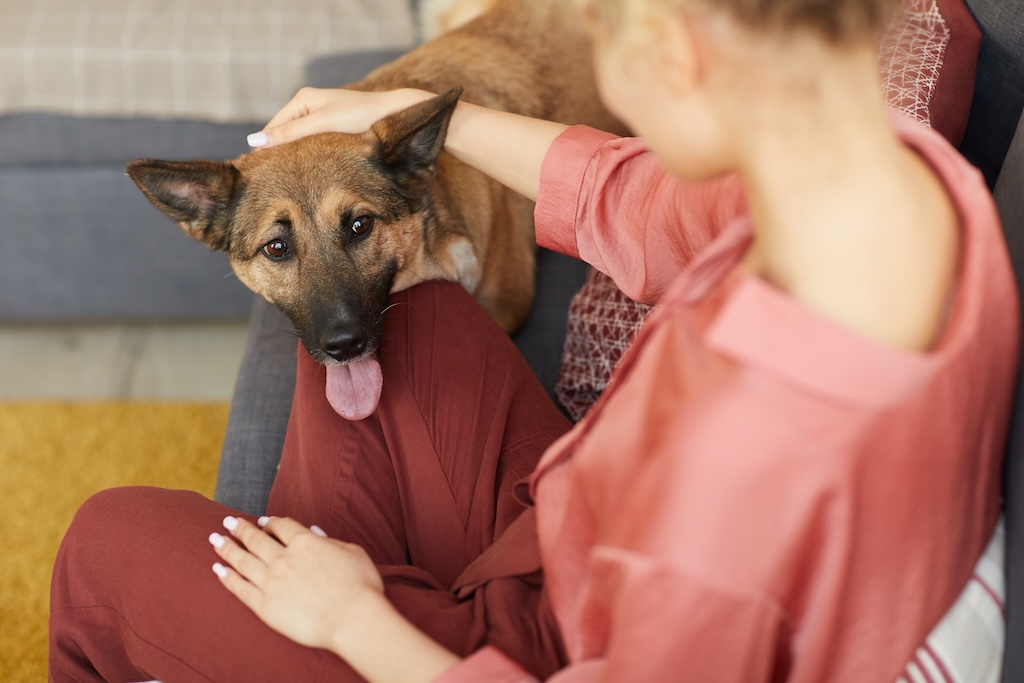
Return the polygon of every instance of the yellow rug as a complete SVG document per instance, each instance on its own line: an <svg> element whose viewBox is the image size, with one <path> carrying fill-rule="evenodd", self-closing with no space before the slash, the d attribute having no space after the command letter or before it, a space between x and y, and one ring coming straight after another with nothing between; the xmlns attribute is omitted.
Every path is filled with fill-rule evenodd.
<svg viewBox="0 0 1024 683"><path fill-rule="evenodd" d="M191 403L109 402L67 403L41 402L0 404L0 574L0 681L15 683L40 683L46 681L48 593L51 568L61 539L78 506L94 492L111 487L137 484L196 490L212 498L219 455L228 413L228 403Z"/></svg>

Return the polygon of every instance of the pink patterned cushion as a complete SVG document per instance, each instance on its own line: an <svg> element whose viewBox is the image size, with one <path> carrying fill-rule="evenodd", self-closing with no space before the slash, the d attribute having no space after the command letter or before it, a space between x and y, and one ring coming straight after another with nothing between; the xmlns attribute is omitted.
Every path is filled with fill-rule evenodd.
<svg viewBox="0 0 1024 683"><path fill-rule="evenodd" d="M595 269L591 269L584 284L571 301L567 321L567 333L562 356L562 364L555 388L556 396L573 420L579 420L586 413L606 387L614 368L622 357L647 314L653 307L633 301L623 294L609 277Z"/></svg>
<svg viewBox="0 0 1024 683"><path fill-rule="evenodd" d="M970 105L980 34L961 0L907 0L905 12L887 31L879 57L885 93L894 108L935 128L953 142L960 142ZM621 292L609 277L592 269L584 284L574 297L570 305L562 364L555 389L556 395L572 418L578 420L587 412L606 387L616 366L652 307L632 301Z"/></svg>

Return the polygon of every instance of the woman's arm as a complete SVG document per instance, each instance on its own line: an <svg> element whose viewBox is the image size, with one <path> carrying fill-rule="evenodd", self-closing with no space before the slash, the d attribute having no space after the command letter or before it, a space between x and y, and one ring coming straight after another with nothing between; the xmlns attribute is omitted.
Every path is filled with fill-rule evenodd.
<svg viewBox="0 0 1024 683"><path fill-rule="evenodd" d="M510 188L533 200L537 198L541 166L549 146L568 126L460 102L456 108L449 125L445 149L453 155ZM324 132L363 133L378 120L436 95L427 91L408 89L380 92L369 92L341 89L322 89L304 88L268 123L264 130L249 136L250 146L263 147L286 143L311 134Z"/></svg>
<svg viewBox="0 0 1024 683"><path fill-rule="evenodd" d="M333 651L369 681L431 681L459 662L459 658L422 633L396 611L383 594L383 584L375 566L360 546L326 538L318 528L311 530L288 518L269 518L265 532L242 519L228 517L224 525L242 545L217 533L210 536L210 542L228 566L217 564L213 569L226 587L270 627L302 645Z"/></svg>

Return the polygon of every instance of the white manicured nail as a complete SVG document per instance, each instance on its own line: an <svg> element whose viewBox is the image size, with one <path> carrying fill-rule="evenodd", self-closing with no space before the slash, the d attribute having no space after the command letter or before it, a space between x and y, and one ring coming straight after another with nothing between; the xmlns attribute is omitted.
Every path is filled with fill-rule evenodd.
<svg viewBox="0 0 1024 683"><path fill-rule="evenodd" d="M266 527L269 523L270 519L268 516L261 516L258 520L258 526L262 528Z"/></svg>
<svg viewBox="0 0 1024 683"><path fill-rule="evenodd" d="M227 569L219 562L213 565L213 570L216 575L222 578L226 577L228 573Z"/></svg>
<svg viewBox="0 0 1024 683"><path fill-rule="evenodd" d="M325 538L328 536L320 527L316 525L312 525L310 528L313 533Z"/></svg>
<svg viewBox="0 0 1024 683"><path fill-rule="evenodd" d="M214 547L219 548L223 547L225 543L225 538L218 533L214 532L209 537L209 541Z"/></svg>
<svg viewBox="0 0 1024 683"><path fill-rule="evenodd" d="M229 531L234 531L238 526L238 519L232 516L227 516L223 521L223 526Z"/></svg>
<svg viewBox="0 0 1024 683"><path fill-rule="evenodd" d="M269 137L266 132L261 131L259 132L253 133L247 136L247 142L249 146L255 148L267 145L269 141Z"/></svg>

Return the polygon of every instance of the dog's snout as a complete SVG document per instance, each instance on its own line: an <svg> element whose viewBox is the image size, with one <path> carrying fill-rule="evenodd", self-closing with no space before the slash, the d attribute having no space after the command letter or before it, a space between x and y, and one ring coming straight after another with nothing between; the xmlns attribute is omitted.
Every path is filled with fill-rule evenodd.
<svg viewBox="0 0 1024 683"><path fill-rule="evenodd" d="M366 350L368 342L368 335L362 326L353 324L336 326L324 332L321 337L321 345L325 353L336 360L345 361L355 358Z"/></svg>

